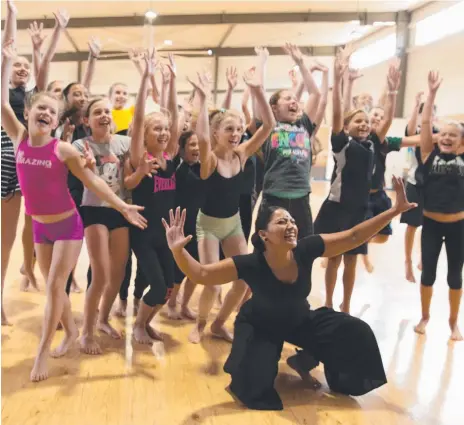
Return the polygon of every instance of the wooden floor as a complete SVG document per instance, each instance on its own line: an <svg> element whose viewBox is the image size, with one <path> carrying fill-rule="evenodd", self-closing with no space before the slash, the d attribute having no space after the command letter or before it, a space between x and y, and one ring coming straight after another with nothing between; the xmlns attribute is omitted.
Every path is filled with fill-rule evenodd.
<svg viewBox="0 0 464 425"><path fill-rule="evenodd" d="M432 308L432 317L427 336L419 337L412 329L420 314L418 286L407 282L403 276L403 226L394 221L394 235L388 244L371 249L375 269L372 275L367 274L360 265L354 294L352 313L363 318L372 326L379 342L389 383L377 391L356 399L332 394L328 391L321 366L314 374L323 382L323 389L317 392L307 389L285 364L285 360L294 348L286 345L282 358L277 386L286 407L283 412L252 412L238 407L224 390L230 379L221 369L230 349L230 345L207 337L201 345L192 345L186 340L192 325L187 321L171 322L162 313L157 324L167 336L164 351L131 344L130 317L126 322L114 320L121 329L126 329L126 341L111 341L109 337L100 336L106 354L99 357L84 355L75 348L64 359L50 360L51 378L37 385L28 381L39 338L45 298L43 293L23 293L19 291L19 268L22 260L20 238L16 241L6 284L5 308L13 327L2 328L2 424L7 425L160 425L200 424L275 425L279 424L344 425L464 425L464 343L449 344L448 309L445 261L441 261ZM310 300L313 307L320 306L324 298L323 271L318 262L313 275L313 288ZM311 202L315 214L327 190L327 183L314 183ZM82 322L83 294L72 294L73 310L77 319ZM88 260L85 248L79 261L77 277L83 287ZM341 281L336 290L337 305L341 297ZM62 337L58 331L54 344ZM192 306L196 307L197 293Z"/></svg>

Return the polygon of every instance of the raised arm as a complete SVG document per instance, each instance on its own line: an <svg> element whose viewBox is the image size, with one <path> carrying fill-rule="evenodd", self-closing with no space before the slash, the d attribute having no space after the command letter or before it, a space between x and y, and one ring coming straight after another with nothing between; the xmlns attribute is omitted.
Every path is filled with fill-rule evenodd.
<svg viewBox="0 0 464 425"><path fill-rule="evenodd" d="M144 142L144 122L145 116L146 94L149 78L154 73L155 65L155 51L147 52L145 59L145 69L142 74L140 86L137 94L133 119L132 126L130 154L130 162L134 168L139 164L145 151Z"/></svg>
<svg viewBox="0 0 464 425"><path fill-rule="evenodd" d="M393 207L379 215L356 226L349 230L332 234L322 234L325 246L323 257L335 257L353 249L363 244L369 240L388 224L396 216L410 209L417 207L417 204L409 203L406 196L402 179L393 176L393 183L396 193L396 202Z"/></svg>
<svg viewBox="0 0 464 425"><path fill-rule="evenodd" d="M143 75L142 63L144 55L139 49L135 49L131 48L128 52L129 57L132 62L141 76ZM150 76L150 80L152 88L152 99L156 104L160 104L160 93L155 77L155 73Z"/></svg>
<svg viewBox="0 0 464 425"><path fill-rule="evenodd" d="M34 75L35 81L38 81L41 62L41 48L44 41L46 37L43 33L43 22L39 26L35 20L34 22L30 24L28 31L31 38L32 43L33 47L33 65Z"/></svg>
<svg viewBox="0 0 464 425"><path fill-rule="evenodd" d="M37 77L36 86L39 91L42 91L46 89L48 79L49 75L50 65L53 58L56 52L59 40L61 35L65 29L68 23L70 18L68 13L64 10L60 10L54 14L55 18L55 26L47 49L42 59Z"/></svg>
<svg viewBox="0 0 464 425"><path fill-rule="evenodd" d="M265 86L267 67L267 63L269 56L269 52L267 48L258 46L260 47L255 47L255 52L258 58L257 63L256 70L256 74L260 82L263 87ZM252 111L254 118L258 120L263 120L260 114L261 112L257 106L255 101L252 96Z"/></svg>
<svg viewBox="0 0 464 425"><path fill-rule="evenodd" d="M248 87L246 87L243 93L242 99L241 106L242 111L245 117L246 126L248 127L250 124L251 126L252 118L248 105L250 97L250 91Z"/></svg>
<svg viewBox="0 0 464 425"><path fill-rule="evenodd" d="M17 19L16 21L17 13L17 9L12 0L7 0L7 13L5 21L4 31L2 41L2 43L6 43L10 40L16 40L17 30ZM12 46L13 50L16 47L14 43Z"/></svg>
<svg viewBox="0 0 464 425"><path fill-rule="evenodd" d="M348 68L344 75L343 82L344 82L343 91L344 113L351 111L354 106L353 103L353 97L352 97L354 82L358 79L363 77L363 75L358 69Z"/></svg>
<svg viewBox="0 0 464 425"><path fill-rule="evenodd" d="M171 115L171 119L170 138L166 151L172 159L176 155L178 151L179 129L179 112L177 99L176 76L176 66L174 60L174 56L171 54L169 54L169 63L170 64L166 65L170 73L170 83L168 95L168 99L167 106L169 111Z"/></svg>
<svg viewBox="0 0 464 425"><path fill-rule="evenodd" d="M160 106L166 109L168 108L169 89L170 85L171 73L167 65L163 64L161 66L162 79L161 94Z"/></svg>
<svg viewBox="0 0 464 425"><path fill-rule="evenodd" d="M89 55L86 69L82 83L87 89L90 92L91 85L95 72L96 65L97 61L100 56L102 46L99 40L93 37L92 37L88 43L89 49Z"/></svg>
<svg viewBox="0 0 464 425"><path fill-rule="evenodd" d="M198 82L195 82L189 79L189 81L195 89L195 95L199 102L199 113L196 126L196 133L199 141L200 159L201 166L200 171L200 175L202 179L207 179L214 170L217 159L212 151L211 144L209 121L207 102L208 95L210 92L210 86L208 78L205 74L198 74Z"/></svg>
<svg viewBox="0 0 464 425"><path fill-rule="evenodd" d="M392 64L389 68L387 79L387 83L388 89L387 95L385 103L385 110L384 117L379 126L376 132L381 142L383 142L393 121L398 91L401 83L401 72L396 65Z"/></svg>
<svg viewBox="0 0 464 425"><path fill-rule="evenodd" d="M227 90L222 106L223 109L231 109L233 91L237 85L238 81L238 77L237 68L235 67L231 67L226 69L226 75L228 86Z"/></svg>
<svg viewBox="0 0 464 425"><path fill-rule="evenodd" d="M316 126L314 130L313 134L316 135L323 121L324 121L325 113L328 101L329 84L328 73L328 68L323 65L318 63L316 69L322 72L321 96L317 107L317 111L315 117L315 121Z"/></svg>
<svg viewBox="0 0 464 425"><path fill-rule="evenodd" d="M406 130L406 136L412 136L416 135L417 131L420 106L422 102L422 97L424 93L424 92L421 91L416 95L414 107L412 111L411 116L408 122Z"/></svg>
<svg viewBox="0 0 464 425"><path fill-rule="evenodd" d="M343 120L342 89L342 81L343 77L347 64L344 60L341 54L338 54L335 59L334 64L334 72L333 95L333 110L332 133L336 134L340 133L343 129Z"/></svg>
<svg viewBox="0 0 464 425"><path fill-rule="evenodd" d="M299 68L305 87L308 92L309 96L304 108L304 111L311 121L315 123L315 118L321 94L314 80L310 71L306 65L305 66L303 55L298 47L292 44L288 43L284 46L284 49L289 56L293 59L295 63Z"/></svg>
<svg viewBox="0 0 464 425"><path fill-rule="evenodd" d="M9 82L13 61L16 56L13 49L14 41L12 40L6 40L2 47L1 79L1 124L12 141L15 147L24 139L27 133L25 128L17 118L10 104L9 95Z"/></svg>
<svg viewBox="0 0 464 425"><path fill-rule="evenodd" d="M262 118L262 125L253 135L249 140L239 145L236 149L237 153L239 153L243 162L250 156L254 154L262 145L269 136L275 125L275 119L271 108L265 96L264 89L254 74L247 72L244 76L244 80L250 90L252 96L254 96Z"/></svg>
<svg viewBox="0 0 464 425"><path fill-rule="evenodd" d="M435 98L442 81L438 72L436 71L430 71L428 77L428 84L429 92L423 109L421 129L420 135L421 139L421 155L424 163L434 148L433 139L433 107L435 103Z"/></svg>
<svg viewBox="0 0 464 425"><path fill-rule="evenodd" d="M238 274L234 262L231 258L212 264L202 265L191 256L184 247L193 239L191 235L185 237L183 232L186 214L186 209L180 212L180 208L177 208L175 214L170 210L170 221L169 225L163 218L163 224L166 230L166 238L175 260L178 266L192 282L207 285L218 285L227 283L238 279Z"/></svg>

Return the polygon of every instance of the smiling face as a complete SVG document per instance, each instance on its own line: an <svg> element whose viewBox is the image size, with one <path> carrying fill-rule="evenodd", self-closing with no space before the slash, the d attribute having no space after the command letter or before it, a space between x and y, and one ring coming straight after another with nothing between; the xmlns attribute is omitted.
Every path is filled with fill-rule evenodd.
<svg viewBox="0 0 464 425"><path fill-rule="evenodd" d="M263 240L267 247L274 245L282 247L284 246L290 249L292 249L296 247L298 239L298 229L294 219L286 209L277 209L272 214L266 229L259 231L259 235Z"/></svg>
<svg viewBox="0 0 464 425"><path fill-rule="evenodd" d="M199 160L199 145L198 138L196 134L193 134L188 140L185 145L183 158L185 162L189 164L193 164L198 162Z"/></svg>
<svg viewBox="0 0 464 425"><path fill-rule="evenodd" d="M244 130L244 122L241 116L230 111L226 111L225 113L221 113L217 115L218 118L214 119L212 124L214 137L217 144L224 149L229 150L237 147L240 143Z"/></svg>
<svg viewBox="0 0 464 425"><path fill-rule="evenodd" d="M92 134L95 138L101 138L106 136L111 133L113 122L111 110L111 105L108 99L104 98L96 101L90 104L86 114L85 120L85 124L91 128Z"/></svg>
<svg viewBox="0 0 464 425"><path fill-rule="evenodd" d="M65 82L56 80L49 84L47 91L49 91L52 95L58 99L61 99L64 87L64 83Z"/></svg>
<svg viewBox="0 0 464 425"><path fill-rule="evenodd" d="M114 109L119 110L124 108L128 100L128 89L126 85L117 83L112 86L110 90L110 100L112 104Z"/></svg>
<svg viewBox="0 0 464 425"><path fill-rule="evenodd" d="M88 90L81 84L73 84L69 90L66 99L67 103L69 107L75 107L81 110L83 109L88 100Z"/></svg>
<svg viewBox="0 0 464 425"><path fill-rule="evenodd" d="M298 119L298 115L300 110L299 105L297 99L295 95L292 91L288 90L282 90L275 93L271 98L270 103L276 120L286 122L294 122Z"/></svg>
<svg viewBox="0 0 464 425"><path fill-rule="evenodd" d="M32 97L31 106L25 109L25 115L28 121L28 130L31 136L42 136L51 135L52 131L56 128L58 124L59 104L58 100L51 96L45 93L41 93L36 97Z"/></svg>
<svg viewBox="0 0 464 425"><path fill-rule="evenodd" d="M353 115L345 125L345 129L351 137L359 141L363 141L367 139L370 133L370 129L369 118L365 112L359 111Z"/></svg>
<svg viewBox="0 0 464 425"><path fill-rule="evenodd" d="M374 107L369 114L370 120L371 130L376 131L384 117L384 111L383 109L378 107Z"/></svg>
<svg viewBox="0 0 464 425"><path fill-rule="evenodd" d="M24 57L18 56L14 60L10 78L11 84L15 87L24 87L28 83L30 76L30 64L28 60Z"/></svg>
<svg viewBox="0 0 464 425"><path fill-rule="evenodd" d="M160 153L165 151L168 145L170 138L170 130L169 119L164 114L156 112L152 114L145 118L145 143L148 151L153 155Z"/></svg>
<svg viewBox="0 0 464 425"><path fill-rule="evenodd" d="M463 140L462 127L457 123L448 123L441 129L439 138L438 143L439 148L442 153L451 154L457 154L462 147Z"/></svg>

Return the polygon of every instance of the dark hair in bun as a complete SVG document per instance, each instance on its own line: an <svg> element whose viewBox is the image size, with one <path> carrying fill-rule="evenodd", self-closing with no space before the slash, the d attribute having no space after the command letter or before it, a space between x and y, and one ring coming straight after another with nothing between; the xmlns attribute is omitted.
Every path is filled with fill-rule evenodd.
<svg viewBox="0 0 464 425"><path fill-rule="evenodd" d="M269 223L274 212L281 209L285 210L284 208L276 206L270 206L263 202L260 206L255 224L255 232L252 236L251 240L252 244L257 251L261 252L265 252L265 246L263 241L259 235L259 231L267 229Z"/></svg>

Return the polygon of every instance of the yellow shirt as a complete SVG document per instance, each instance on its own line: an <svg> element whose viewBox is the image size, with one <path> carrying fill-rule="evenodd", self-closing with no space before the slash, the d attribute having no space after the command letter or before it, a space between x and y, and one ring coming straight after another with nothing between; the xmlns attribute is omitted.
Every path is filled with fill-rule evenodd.
<svg viewBox="0 0 464 425"><path fill-rule="evenodd" d="M135 108L133 105L129 108L117 110L113 108L112 112L113 120L116 126L116 133L128 129L131 122L133 118Z"/></svg>

